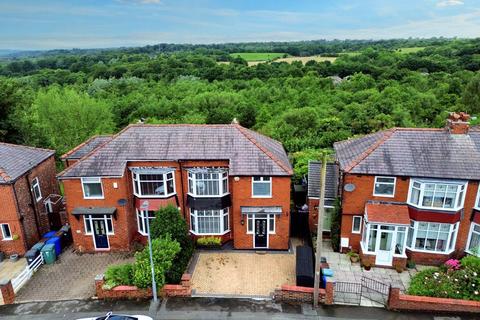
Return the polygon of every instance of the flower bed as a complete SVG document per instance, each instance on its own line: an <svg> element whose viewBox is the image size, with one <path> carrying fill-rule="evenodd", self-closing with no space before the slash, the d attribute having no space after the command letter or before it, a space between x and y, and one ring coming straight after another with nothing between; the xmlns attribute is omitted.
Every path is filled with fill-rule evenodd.
<svg viewBox="0 0 480 320"><path fill-rule="evenodd" d="M469 300L480 301L480 258L472 256L467 256L460 261L452 259L447 261L443 266L436 268L431 268L421 271L415 275L412 279L407 293L410 295Z"/></svg>

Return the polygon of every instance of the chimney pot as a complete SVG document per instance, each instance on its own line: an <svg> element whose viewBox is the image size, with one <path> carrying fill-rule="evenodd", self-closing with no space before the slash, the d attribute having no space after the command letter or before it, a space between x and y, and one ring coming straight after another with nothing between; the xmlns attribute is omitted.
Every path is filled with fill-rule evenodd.
<svg viewBox="0 0 480 320"><path fill-rule="evenodd" d="M467 134L469 130L469 125L470 115L464 112L451 112L447 120L447 130L452 134Z"/></svg>

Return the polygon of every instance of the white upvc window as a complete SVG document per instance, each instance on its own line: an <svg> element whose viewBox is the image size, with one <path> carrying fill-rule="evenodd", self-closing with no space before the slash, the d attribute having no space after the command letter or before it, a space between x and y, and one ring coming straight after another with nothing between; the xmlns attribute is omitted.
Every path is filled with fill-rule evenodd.
<svg viewBox="0 0 480 320"><path fill-rule="evenodd" d="M466 252L467 252L473 255L480 256L480 224L479 224L472 222L470 228L470 230L467 243Z"/></svg>
<svg viewBox="0 0 480 320"><path fill-rule="evenodd" d="M32 191L35 197L35 199L37 202L41 200L42 198L41 190L39 180L36 176L36 178L34 178L31 185Z"/></svg>
<svg viewBox="0 0 480 320"><path fill-rule="evenodd" d="M188 180L189 194L196 197L208 197L223 196L229 193L228 186L228 172L223 169L205 169L197 171L198 170L193 170L188 172Z"/></svg>
<svg viewBox="0 0 480 320"><path fill-rule="evenodd" d="M104 198L103 193L103 188L101 178L97 177L83 177L85 178L81 178L83 194L85 199L102 199Z"/></svg>
<svg viewBox="0 0 480 320"><path fill-rule="evenodd" d="M394 225L390 225L374 223L369 223L364 219L362 238L361 243L362 249L365 253L369 253L376 254L380 248L382 240L381 233L388 232L392 234L392 242L394 246L393 249L394 250L393 255L398 256L405 257L405 243L407 228L406 226Z"/></svg>
<svg viewBox="0 0 480 320"><path fill-rule="evenodd" d="M267 176L256 176L252 177L252 197L255 198L271 198L272 196L272 178Z"/></svg>
<svg viewBox="0 0 480 320"><path fill-rule="evenodd" d="M357 234L361 233L362 221L362 216L353 216L352 223L352 233Z"/></svg>
<svg viewBox="0 0 480 320"><path fill-rule="evenodd" d="M376 176L375 178L373 194L374 196L385 197L394 197L395 192L396 178L394 177L388 177Z"/></svg>
<svg viewBox="0 0 480 320"><path fill-rule="evenodd" d="M102 220L104 221L106 230L108 235L114 235L113 222L112 215L84 215L84 221L85 235L92 235L93 233L93 220Z"/></svg>
<svg viewBox="0 0 480 320"><path fill-rule="evenodd" d="M412 179L410 183L410 188L408 200L408 204L418 207L418 208L442 210L457 211L463 208L466 190L467 186L467 182L449 181L441 181Z"/></svg>
<svg viewBox="0 0 480 320"><path fill-rule="evenodd" d="M151 228L151 222L155 217L155 211L149 210L140 210L136 209L137 216L137 220L138 232L143 235L148 235L147 219L150 219L149 224Z"/></svg>
<svg viewBox="0 0 480 320"><path fill-rule="evenodd" d="M0 224L2 235L2 240L12 240L13 238L10 227L8 223L4 223Z"/></svg>
<svg viewBox="0 0 480 320"><path fill-rule="evenodd" d="M134 194L139 197L146 197L150 198L163 197L168 197L173 195L176 193L175 189L175 185L174 172L156 173L143 173L141 171L137 172L132 172L134 190Z"/></svg>
<svg viewBox="0 0 480 320"><path fill-rule="evenodd" d="M229 226L229 208L217 210L190 210L190 230L193 234L202 235L222 235L230 231Z"/></svg>
<svg viewBox="0 0 480 320"><path fill-rule="evenodd" d="M267 218L268 220L267 225L268 223L268 233L271 234L275 234L275 215L273 214L248 214L247 217L247 234L253 234L254 232L254 227L255 221L254 223L255 218L259 219L263 219Z"/></svg>
<svg viewBox="0 0 480 320"><path fill-rule="evenodd" d="M444 254L449 254L455 250L455 244L457 236L458 226L459 223L449 224L445 223L431 222L415 221L411 220L411 224L409 230L407 240L407 246L411 251L432 252Z"/></svg>

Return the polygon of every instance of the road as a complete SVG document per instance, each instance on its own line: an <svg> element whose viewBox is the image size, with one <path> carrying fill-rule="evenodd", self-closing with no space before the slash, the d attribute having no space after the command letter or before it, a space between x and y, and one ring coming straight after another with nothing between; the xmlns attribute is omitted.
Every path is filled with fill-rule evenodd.
<svg viewBox="0 0 480 320"><path fill-rule="evenodd" d="M468 319L478 319L478 317L470 316L460 317L417 313L393 312L378 308L373 308L342 306L324 306L315 311L308 305L293 305L279 304L269 301L255 301L243 299L203 298L170 298L157 305L152 304L148 301L103 301L93 300L89 301L79 300L27 303L0 307L0 319L5 320L47 319L51 320L62 319L75 319L102 315L109 311L126 314L140 314L149 315L156 319L182 320L197 319L206 319L210 320L221 319L328 319L408 320L413 319L423 320Z"/></svg>

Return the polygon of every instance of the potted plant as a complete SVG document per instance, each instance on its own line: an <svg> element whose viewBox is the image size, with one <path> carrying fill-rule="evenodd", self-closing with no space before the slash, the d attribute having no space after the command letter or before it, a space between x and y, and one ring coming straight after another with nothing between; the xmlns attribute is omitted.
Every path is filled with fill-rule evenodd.
<svg viewBox="0 0 480 320"><path fill-rule="evenodd" d="M359 254L353 251L349 251L347 254L347 256L349 256L351 262L353 263L357 263L360 259L360 258Z"/></svg>
<svg viewBox="0 0 480 320"><path fill-rule="evenodd" d="M372 265L370 262L371 261L366 260L368 261L362 261L362 265L365 271L369 271L371 269Z"/></svg>
<svg viewBox="0 0 480 320"><path fill-rule="evenodd" d="M409 269L413 269L417 266L416 265L415 261L411 260L408 260L407 263L407 268Z"/></svg>
<svg viewBox="0 0 480 320"><path fill-rule="evenodd" d="M396 264L395 269L398 273L402 273L404 270L404 268L402 266L398 265L397 266Z"/></svg>
<svg viewBox="0 0 480 320"><path fill-rule="evenodd" d="M221 247L221 237L207 236L209 237L202 237L197 239L197 247L201 248L210 249L220 249Z"/></svg>

